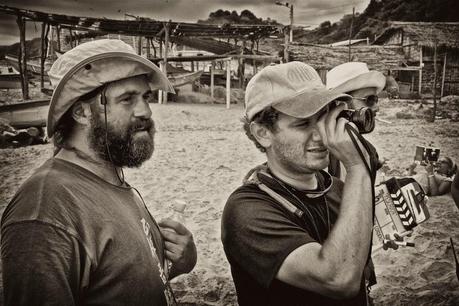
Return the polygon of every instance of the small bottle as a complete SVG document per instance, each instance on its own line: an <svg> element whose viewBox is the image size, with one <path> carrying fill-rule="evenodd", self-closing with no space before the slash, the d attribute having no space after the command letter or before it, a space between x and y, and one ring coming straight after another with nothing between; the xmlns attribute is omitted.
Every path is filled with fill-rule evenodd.
<svg viewBox="0 0 459 306"><path fill-rule="evenodd" d="M180 223L185 224L184 212L186 208L186 202L183 200L179 199L175 199L171 206L172 210L172 212L169 218Z"/></svg>

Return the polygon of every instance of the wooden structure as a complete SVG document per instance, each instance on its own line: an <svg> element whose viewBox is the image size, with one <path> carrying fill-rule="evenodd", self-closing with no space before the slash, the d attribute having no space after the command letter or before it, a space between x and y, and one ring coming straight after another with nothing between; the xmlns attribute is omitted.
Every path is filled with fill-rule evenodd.
<svg viewBox="0 0 459 306"><path fill-rule="evenodd" d="M48 27L52 26L58 38L58 48L61 52L62 38L61 31L66 30L69 34L67 38L71 47L75 47L82 38L89 38L109 34L128 35L139 38L138 45L142 47L141 38L144 37L147 44L147 54L150 54L150 46L154 46L152 40L160 41L159 66L166 75L169 58L169 46L171 42L194 38L208 38L233 39L245 42L248 41L255 45L263 38L279 34L280 27L272 25L259 25L201 24L166 21L158 21L147 18L136 18L136 20L119 20L102 18L80 17L46 13L42 12L21 9L0 5L0 13L16 15L21 35L21 42L20 71L23 76L23 87L24 99L28 98L28 87L25 70L27 57L25 47L25 21L41 22L43 26L42 35L42 41L47 41ZM44 66L45 48L43 45L41 65ZM159 101L166 101L165 95L159 94ZM266 60L262 54L257 60ZM239 57L245 53L236 52ZM227 53L223 59L217 59L226 61ZM138 54L142 51L138 46ZM229 70L226 76L230 76ZM226 68L230 69L229 63ZM244 58L240 57L242 63ZM75 31L80 32L75 35Z"/></svg>
<svg viewBox="0 0 459 306"><path fill-rule="evenodd" d="M349 61L349 49L347 45L342 46L332 47L328 45L302 44L297 43L292 43L290 47L289 55L291 60L295 60L304 62L310 65L316 69L324 82L326 82L325 78L327 71L338 65ZM387 46L357 45L352 47L351 57L351 61L358 61L365 62L371 70L377 70L387 74L390 70L400 66L404 59L403 50L398 46Z"/></svg>
<svg viewBox="0 0 459 306"><path fill-rule="evenodd" d="M401 66L392 69L395 73L394 75L402 86L407 87L410 92L416 92L420 94L430 94L435 96L438 92L440 97L447 95L459 95L459 22L405 22L393 21L390 25L384 32L375 39L374 45L393 46L397 46L401 47L404 55L404 60ZM436 81L441 79L441 83Z"/></svg>

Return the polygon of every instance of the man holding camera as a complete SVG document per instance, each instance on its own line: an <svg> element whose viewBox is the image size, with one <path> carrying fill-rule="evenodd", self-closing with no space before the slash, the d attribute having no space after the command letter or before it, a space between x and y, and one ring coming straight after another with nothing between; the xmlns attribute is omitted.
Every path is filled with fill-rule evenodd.
<svg viewBox="0 0 459 306"><path fill-rule="evenodd" d="M253 77L247 86L245 100L246 105L244 127L248 136L262 152L266 153L267 162L250 171L243 185L235 190L228 199L222 216L222 240L237 292L239 305L366 305L368 300L363 271L369 257L372 228L372 181L365 163L375 157L367 154L363 148L365 140L355 134L357 149L351 138L349 130L355 131L355 125L338 116L347 106L345 101L350 101L350 96L326 89L316 71L300 61L266 67ZM323 170L328 164L329 154L336 156L347 169L346 184Z"/></svg>
<svg viewBox="0 0 459 306"><path fill-rule="evenodd" d="M365 63L359 62L348 62L335 67L328 72L326 78L327 88L352 95L352 100L348 107L354 110L359 110L363 108L370 108L376 117L376 114L379 110L378 99L378 94L384 89L386 82L386 78L381 72L375 71L370 71ZM331 156L328 171L330 174L344 180L346 173L345 169L334 156ZM378 167L383 166L381 162Z"/></svg>

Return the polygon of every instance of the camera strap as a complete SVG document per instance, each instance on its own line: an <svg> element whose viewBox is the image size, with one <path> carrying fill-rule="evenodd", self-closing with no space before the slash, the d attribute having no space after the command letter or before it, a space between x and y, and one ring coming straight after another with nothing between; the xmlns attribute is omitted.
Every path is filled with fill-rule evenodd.
<svg viewBox="0 0 459 306"><path fill-rule="evenodd" d="M374 186L376 177L377 165L378 164L377 155L375 149L371 148L369 143L354 127L349 124L345 124L345 128L348 133L364 164L370 176L371 184L372 213L372 222L374 222L375 214L375 190ZM376 284L376 278L374 274L374 270L369 271L366 282L367 298L369 298L370 289L372 285ZM371 257L373 240L373 235L370 239L370 244L368 256L366 266L372 265ZM366 160L365 155L357 141L358 139L367 152L369 156L369 161Z"/></svg>

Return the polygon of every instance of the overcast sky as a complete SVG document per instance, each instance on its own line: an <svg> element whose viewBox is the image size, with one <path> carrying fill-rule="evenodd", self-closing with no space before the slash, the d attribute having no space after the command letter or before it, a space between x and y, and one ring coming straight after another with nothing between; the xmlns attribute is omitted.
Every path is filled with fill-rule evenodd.
<svg viewBox="0 0 459 306"><path fill-rule="evenodd" d="M125 19L125 13L161 20L166 20L190 22L195 22L199 19L207 19L209 13L221 9L230 11L235 10L239 13L245 9L252 11L257 17L274 19L283 24L289 24L289 8L275 5L276 0L0 0L1 5L52 13L64 14L77 16L104 17L116 19ZM345 14L351 13L354 6L357 12L363 12L371 0L284 0L283 3L288 2L293 4L295 25L315 27L324 21L328 20L332 22L338 21ZM0 13L0 45L8 45L19 41L19 35L15 17ZM29 23L26 35L27 39L39 36L41 27L39 23Z"/></svg>

